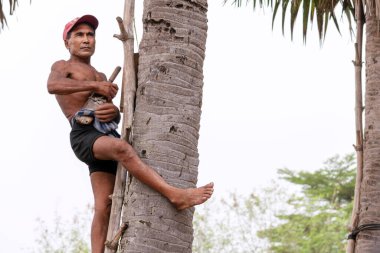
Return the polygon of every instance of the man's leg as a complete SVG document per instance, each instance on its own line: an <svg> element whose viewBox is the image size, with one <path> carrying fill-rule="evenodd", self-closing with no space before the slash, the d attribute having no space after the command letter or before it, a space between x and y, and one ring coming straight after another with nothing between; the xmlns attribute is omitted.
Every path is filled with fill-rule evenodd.
<svg viewBox="0 0 380 253"><path fill-rule="evenodd" d="M123 166L128 169L129 172L140 181L162 194L179 210L203 203L210 198L213 192L213 183L210 183L204 186L198 188L182 189L174 187L166 183L161 176L160 176L150 167L143 163L131 146L126 142L120 139L105 136L101 136L96 140L93 146L93 151L95 158L102 160L115 160L122 163Z"/></svg>
<svg viewBox="0 0 380 253"><path fill-rule="evenodd" d="M110 214L111 208L111 201L108 196L112 195L115 181L115 176L112 174L104 172L92 172L90 178L94 196L94 215L91 230L91 241L92 253L104 253L104 243L106 240Z"/></svg>

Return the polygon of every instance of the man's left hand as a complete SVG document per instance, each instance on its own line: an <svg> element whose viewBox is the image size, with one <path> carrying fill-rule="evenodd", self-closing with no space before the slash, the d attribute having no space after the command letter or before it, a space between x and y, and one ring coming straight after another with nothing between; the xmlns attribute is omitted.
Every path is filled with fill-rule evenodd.
<svg viewBox="0 0 380 253"><path fill-rule="evenodd" d="M109 122L116 118L118 116L119 112L118 108L113 104L111 103L105 103L101 105L95 110L95 117L101 122Z"/></svg>

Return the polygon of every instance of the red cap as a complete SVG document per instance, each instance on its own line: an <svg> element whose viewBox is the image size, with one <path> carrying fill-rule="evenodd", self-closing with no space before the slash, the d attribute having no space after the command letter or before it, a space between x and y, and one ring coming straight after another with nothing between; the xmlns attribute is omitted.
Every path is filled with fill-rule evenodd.
<svg viewBox="0 0 380 253"><path fill-rule="evenodd" d="M93 27L96 31L96 27L97 28L99 23L96 17L95 17L91 15L84 15L84 16L76 18L66 24L63 33L63 40L65 40L67 39L67 35L73 27L77 24L84 23L88 23L93 26Z"/></svg>

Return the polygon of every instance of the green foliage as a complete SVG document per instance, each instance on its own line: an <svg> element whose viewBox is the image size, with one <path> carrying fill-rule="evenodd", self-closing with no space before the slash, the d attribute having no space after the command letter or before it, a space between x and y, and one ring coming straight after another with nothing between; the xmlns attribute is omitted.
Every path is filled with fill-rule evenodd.
<svg viewBox="0 0 380 253"><path fill-rule="evenodd" d="M301 186L304 194L311 199L323 200L330 203L332 205L336 205L337 209L341 204L345 204L352 201L354 192L355 182L355 170L356 172L354 156L350 154L341 159L337 156L331 158L326 161L324 168L318 170L313 172L304 172L306 171L295 172L285 168L278 171L280 178L294 184Z"/></svg>
<svg viewBox="0 0 380 253"><path fill-rule="evenodd" d="M91 252L89 244L90 236L90 229L92 210L88 205L85 211L76 213L73 217L71 221L65 221L59 216L57 214L53 223L53 227L47 225L46 221L39 219L37 220L39 224L39 236L36 241L38 246L36 253L89 253Z"/></svg>
<svg viewBox="0 0 380 253"><path fill-rule="evenodd" d="M354 0L251 0L245 0L247 6L249 2L252 2L253 9L256 9L257 5L261 8L269 7L273 10L272 21L272 29L279 9L281 9L282 13L281 19L282 25L282 32L284 35L284 31L287 9L290 14L290 21L291 39L293 39L294 28L296 19L298 15L300 7L302 6L302 33L304 42L306 42L307 33L309 22L312 24L316 19L319 38L321 42L325 38L329 22L331 19L340 34L339 24L337 20L336 11L338 3L340 3L340 8L337 8L342 11L341 15L347 17L350 32L352 32L352 21L354 17ZM224 0L224 4L230 2L234 5L240 7L242 4L243 0ZM290 2L290 8L288 8Z"/></svg>
<svg viewBox="0 0 380 253"><path fill-rule="evenodd" d="M344 252L345 240L347 232L347 227L352 209L352 200L354 192L355 176L355 163L353 155L348 155L342 158L335 156L326 161L323 168L312 172L302 171L297 172L287 169L280 169L279 173L282 183L272 182L271 186L254 192L248 195L242 195L235 192L220 201L215 200L197 208L194 218L194 235L193 252L200 253L244 253L253 252L258 253L262 252L285 253L327 253Z"/></svg>
<svg viewBox="0 0 380 253"><path fill-rule="evenodd" d="M286 169L279 170L279 173L284 180L301 187L300 192L292 196L288 200L291 210L278 215L281 224L259 231L258 235L269 240L271 252L278 252L285 253L290 252L311 253L315 252L324 253L344 252L345 243L345 239L347 232L347 227L352 209L352 201L354 193L355 179L355 167L353 155L348 155L341 159L337 156L333 157L326 161L325 167L314 172L296 172Z"/></svg>

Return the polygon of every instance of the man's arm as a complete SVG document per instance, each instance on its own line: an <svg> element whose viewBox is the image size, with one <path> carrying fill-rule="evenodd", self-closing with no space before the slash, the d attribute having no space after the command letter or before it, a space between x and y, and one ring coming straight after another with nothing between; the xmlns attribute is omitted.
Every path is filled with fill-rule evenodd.
<svg viewBox="0 0 380 253"><path fill-rule="evenodd" d="M96 93L105 96L110 101L116 94L118 89L117 85L106 81L93 81L77 80L70 78L71 74L68 70L68 63L62 60L58 61L52 65L51 72L49 76L47 84L48 91L50 94L65 95L85 91L95 92Z"/></svg>
<svg viewBox="0 0 380 253"><path fill-rule="evenodd" d="M49 94L65 95L83 91L94 91L96 86L94 81L80 81L70 78L71 74L68 70L68 65L65 61L61 60L56 62L52 65L50 74L48 78L47 86Z"/></svg>

